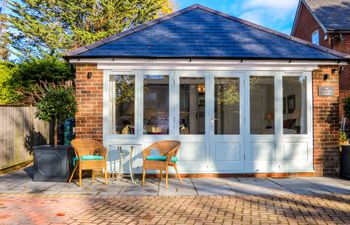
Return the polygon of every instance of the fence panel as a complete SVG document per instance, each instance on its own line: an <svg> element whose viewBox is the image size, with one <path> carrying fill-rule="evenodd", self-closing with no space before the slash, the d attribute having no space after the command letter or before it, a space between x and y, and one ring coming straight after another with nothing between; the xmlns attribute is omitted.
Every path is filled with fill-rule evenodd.
<svg viewBox="0 0 350 225"><path fill-rule="evenodd" d="M36 107L28 106L0 105L0 169L8 167L32 160L32 147L36 145L47 144L49 139L49 124L34 117L37 110Z"/></svg>

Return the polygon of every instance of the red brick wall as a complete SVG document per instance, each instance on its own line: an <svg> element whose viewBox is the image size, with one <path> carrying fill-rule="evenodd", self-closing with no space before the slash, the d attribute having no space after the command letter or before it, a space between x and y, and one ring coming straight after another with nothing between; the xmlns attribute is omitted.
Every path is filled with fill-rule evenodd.
<svg viewBox="0 0 350 225"><path fill-rule="evenodd" d="M343 107L341 101L344 98L350 96L350 65L346 65L340 75L340 79L339 80L340 84L339 89L340 87L340 112L339 114L341 119L344 114L343 111ZM339 39L335 38L333 42L333 49L337 50L338 51L350 54L350 34L343 34L343 39L342 43Z"/></svg>
<svg viewBox="0 0 350 225"><path fill-rule="evenodd" d="M318 70L314 70L312 75L313 87L313 117L314 149L314 168L316 172L316 175L336 175L339 170L339 155L338 140L339 136L338 132L339 128L339 106L338 102L339 96L339 76L336 74L331 74L331 69L339 67L320 66ZM335 91L333 96L329 97L319 96L318 89L321 86L333 86ZM326 81L322 80L325 73L330 74L330 78Z"/></svg>
<svg viewBox="0 0 350 225"><path fill-rule="evenodd" d="M320 45L331 49L330 38L324 41L324 33L321 27L318 23L313 16L303 4L302 4L300 9L300 13L299 17L294 34L294 36L311 42L311 37L313 32L317 29L320 31ZM340 95L340 102L345 97L350 96L350 65L348 66L344 66L344 71L340 75L339 79L340 85L339 83ZM342 52L350 54L350 34L343 34L343 42L336 38L333 39L333 49ZM343 114L342 104L340 104L339 115L340 119L342 118Z"/></svg>
<svg viewBox="0 0 350 225"><path fill-rule="evenodd" d="M325 41L323 37L324 37L324 33L321 27L314 18L313 16L303 4L302 3L300 10L299 18L297 24L296 23L296 28L293 35L294 36L305 40L311 42L312 33L317 29L319 30L320 38L320 45L324 46L328 46L328 41Z"/></svg>
<svg viewBox="0 0 350 225"><path fill-rule="evenodd" d="M103 70L98 70L96 64L76 64L76 97L78 104L78 111L75 117L76 121L76 138L89 139L93 139L102 142L103 116ZM92 72L92 76L89 80L87 77L87 72Z"/></svg>

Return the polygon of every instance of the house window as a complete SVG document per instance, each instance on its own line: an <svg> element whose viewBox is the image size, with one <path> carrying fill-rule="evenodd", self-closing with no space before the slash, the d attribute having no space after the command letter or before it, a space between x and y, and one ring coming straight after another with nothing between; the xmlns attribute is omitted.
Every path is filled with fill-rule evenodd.
<svg viewBox="0 0 350 225"><path fill-rule="evenodd" d="M215 119L214 117L215 123L215 135L236 134L240 134L240 95L239 78L234 78L216 77L215 80Z"/></svg>
<svg viewBox="0 0 350 225"><path fill-rule="evenodd" d="M275 132L274 123L275 125L274 118L275 118L274 113L274 102L275 104L274 95L274 76L251 76L250 79L250 133L254 135L263 134L274 134Z"/></svg>
<svg viewBox="0 0 350 225"><path fill-rule="evenodd" d="M117 134L130 135L135 133L135 116L135 75L114 75L110 77L110 90L111 95L110 97L111 121L110 129L112 134Z"/></svg>
<svg viewBox="0 0 350 225"><path fill-rule="evenodd" d="M143 115L144 119L143 120L143 133L156 135L163 134L169 134L169 75L144 75L144 89L143 87L144 95L144 102L143 109L144 107Z"/></svg>
<svg viewBox="0 0 350 225"><path fill-rule="evenodd" d="M319 45L319 30L315 30L312 34L312 43L315 44Z"/></svg>
<svg viewBox="0 0 350 225"><path fill-rule="evenodd" d="M307 100L306 92L307 84L305 76L285 76L282 81L283 83L283 134L307 134L307 109L306 98Z"/></svg>
<svg viewBox="0 0 350 225"><path fill-rule="evenodd" d="M181 77L180 80L180 134L204 134L205 132L205 80L203 77Z"/></svg>

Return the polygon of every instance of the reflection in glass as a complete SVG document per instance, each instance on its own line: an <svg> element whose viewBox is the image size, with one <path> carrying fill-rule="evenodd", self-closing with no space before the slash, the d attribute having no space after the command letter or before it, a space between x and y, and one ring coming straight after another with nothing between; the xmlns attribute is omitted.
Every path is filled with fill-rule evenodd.
<svg viewBox="0 0 350 225"><path fill-rule="evenodd" d="M169 77L166 75L145 75L144 78L144 131L143 129L144 134L169 134Z"/></svg>
<svg viewBox="0 0 350 225"><path fill-rule="evenodd" d="M111 134L134 134L134 127L135 121L134 123L135 105L135 75L116 75L110 77L110 84L111 84L110 88L112 89L110 93L112 94L111 99L111 108L112 112L111 121Z"/></svg>
<svg viewBox="0 0 350 225"><path fill-rule="evenodd" d="M180 125L179 123L180 129L180 134L205 134L205 78L185 77L181 77L180 80Z"/></svg>
<svg viewBox="0 0 350 225"><path fill-rule="evenodd" d="M271 76L251 76L250 79L250 134L275 134L274 123L274 78Z"/></svg>
<svg viewBox="0 0 350 225"><path fill-rule="evenodd" d="M307 134L307 126L306 115L307 111L306 104L306 76L295 77L289 76L291 77L283 77L283 134Z"/></svg>
<svg viewBox="0 0 350 225"><path fill-rule="evenodd" d="M229 78L225 77L221 78L216 76L215 81L215 119L214 117L215 134L240 134L240 109L239 78Z"/></svg>

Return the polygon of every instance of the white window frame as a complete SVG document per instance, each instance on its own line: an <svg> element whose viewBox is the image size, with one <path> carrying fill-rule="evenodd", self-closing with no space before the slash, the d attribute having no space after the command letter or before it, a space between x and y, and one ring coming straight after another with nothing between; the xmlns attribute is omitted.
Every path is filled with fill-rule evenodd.
<svg viewBox="0 0 350 225"><path fill-rule="evenodd" d="M140 123L138 119L139 103L140 102L139 95L137 91L140 82L139 81L138 77L135 72L129 71L120 71L104 70L104 81L103 104L103 136L105 137L125 139L135 139L139 137L139 133L138 131L140 128ZM135 108L134 117L134 130L135 130L134 134L114 134L111 132L113 120L112 115L113 108L112 105L114 91L115 91L115 87L112 87L113 82L110 81L111 76L119 76L127 75L130 76L134 76L135 80L135 91L134 110Z"/></svg>
<svg viewBox="0 0 350 225"><path fill-rule="evenodd" d="M174 89L175 85L175 81L174 72L169 70L139 70L138 73L140 81L140 85L136 88L136 92L139 92L140 95L139 100L139 110L140 120L139 120L141 125L139 129L139 133L141 137L142 135L146 140L150 139L152 140L161 139L166 137L170 137L175 135L175 114L175 107L173 103L172 102L172 94L171 94ZM168 118L169 116L168 125L169 133L167 134L144 134L144 129L143 125L144 121L144 93L143 89L144 83L144 77L145 75L152 76L156 76L160 75L164 76L168 76L169 86L169 99ZM142 91L137 91L137 90L141 90Z"/></svg>
<svg viewBox="0 0 350 225"><path fill-rule="evenodd" d="M294 72L284 72L281 79L281 94L283 98L283 76L284 77L298 77L302 76L306 78L306 83L307 81L306 88L306 111L307 109L306 116L306 133L302 134L284 134L283 131L283 107L282 105L282 117L281 115L282 120L282 124L280 124L282 133L281 135L285 138L286 137L297 137L308 138L312 137L312 129L313 131L312 123L313 119L312 116L312 112L313 108L312 105L312 74L309 72L296 72L292 71ZM283 101L283 99L282 99L281 103L283 106Z"/></svg>
<svg viewBox="0 0 350 225"><path fill-rule="evenodd" d="M311 36L311 42L314 44L319 45L320 43L319 44L320 40L320 33L318 29L317 29L314 31L313 32Z"/></svg>

